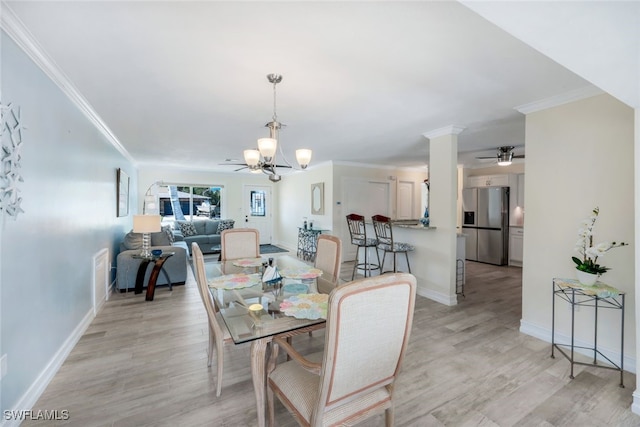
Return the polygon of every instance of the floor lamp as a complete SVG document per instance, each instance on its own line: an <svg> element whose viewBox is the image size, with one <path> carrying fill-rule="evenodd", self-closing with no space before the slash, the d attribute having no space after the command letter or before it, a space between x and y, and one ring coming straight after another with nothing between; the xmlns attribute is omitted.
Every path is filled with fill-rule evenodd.
<svg viewBox="0 0 640 427"><path fill-rule="evenodd" d="M143 237L143 244L140 256L145 257L151 257L150 246L150 233L161 232L161 215L133 215L133 233L141 233Z"/></svg>

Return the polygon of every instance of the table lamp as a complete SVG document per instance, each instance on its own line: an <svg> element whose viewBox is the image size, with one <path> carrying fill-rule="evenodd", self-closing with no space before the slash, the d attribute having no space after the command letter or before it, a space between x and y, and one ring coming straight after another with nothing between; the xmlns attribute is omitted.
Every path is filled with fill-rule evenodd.
<svg viewBox="0 0 640 427"><path fill-rule="evenodd" d="M133 233L141 233L143 237L143 244L140 256L147 257L151 257L150 246L150 233L159 232L161 231L161 215L133 215Z"/></svg>

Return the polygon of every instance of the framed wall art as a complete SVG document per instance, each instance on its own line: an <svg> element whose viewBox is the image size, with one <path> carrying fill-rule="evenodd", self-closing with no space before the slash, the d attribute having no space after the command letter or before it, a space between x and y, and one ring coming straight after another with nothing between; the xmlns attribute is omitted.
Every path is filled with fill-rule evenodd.
<svg viewBox="0 0 640 427"><path fill-rule="evenodd" d="M127 216L129 211L129 185L130 179L128 175L122 169L118 168L117 171L117 216L122 217Z"/></svg>

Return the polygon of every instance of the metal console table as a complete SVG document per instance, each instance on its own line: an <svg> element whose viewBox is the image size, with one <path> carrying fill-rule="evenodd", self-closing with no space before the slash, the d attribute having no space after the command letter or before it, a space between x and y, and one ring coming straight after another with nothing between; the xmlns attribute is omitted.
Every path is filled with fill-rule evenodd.
<svg viewBox="0 0 640 427"><path fill-rule="evenodd" d="M317 247L317 236L328 230L316 229L302 227L298 227L298 239L297 256L302 259L308 261L314 261Z"/></svg>
<svg viewBox="0 0 640 427"><path fill-rule="evenodd" d="M625 293L613 287L600 282L590 286L584 285L573 279L554 278L552 285L553 292L552 303L552 340L551 357L555 358L554 352L555 348L571 363L570 379L574 379L574 364L620 371L620 387L624 388L623 380L624 340L624 315ZM620 310L621 314L620 327L620 361L618 365L598 350L598 312L599 308ZM577 346L574 341L575 325L575 310L576 306L594 307L594 336L593 347ZM555 302L557 297L571 304L571 336L569 344L555 343ZM583 349L593 352L593 362L588 363L575 360L574 355L575 349ZM598 354L613 366L598 364Z"/></svg>

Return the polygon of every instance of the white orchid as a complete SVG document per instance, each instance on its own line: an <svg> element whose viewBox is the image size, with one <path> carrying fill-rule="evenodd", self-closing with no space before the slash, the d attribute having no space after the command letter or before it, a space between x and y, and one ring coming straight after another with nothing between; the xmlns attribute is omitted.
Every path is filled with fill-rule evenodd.
<svg viewBox="0 0 640 427"><path fill-rule="evenodd" d="M597 259L602 256L608 251L613 248L628 245L628 243L622 242L604 242L593 245L593 229L599 213L599 207L593 209L592 214L589 218L584 220L580 223L580 227L578 231L578 238L575 249L582 256L582 260L576 257L572 257L577 269L589 273L600 274L605 272L610 268L597 264Z"/></svg>

